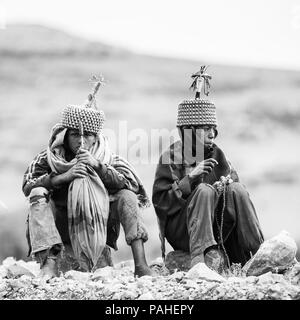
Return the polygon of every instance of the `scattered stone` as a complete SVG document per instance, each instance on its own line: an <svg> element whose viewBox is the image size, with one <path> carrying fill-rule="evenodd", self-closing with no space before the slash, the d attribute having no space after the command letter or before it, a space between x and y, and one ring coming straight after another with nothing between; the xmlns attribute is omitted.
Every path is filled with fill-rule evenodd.
<svg viewBox="0 0 300 320"><path fill-rule="evenodd" d="M15 264L16 262L15 258L11 257L7 257L4 261L3 259L2 266L6 267L10 267L8 266Z"/></svg>
<svg viewBox="0 0 300 320"><path fill-rule="evenodd" d="M0 279L3 278L7 277L8 274L7 270L4 266L0 266Z"/></svg>
<svg viewBox="0 0 300 320"><path fill-rule="evenodd" d="M27 269L33 274L36 276L38 276L40 272L40 264L35 261L31 261L27 262L20 260L17 262L22 266Z"/></svg>
<svg viewBox="0 0 300 320"><path fill-rule="evenodd" d="M202 263L200 262L193 267L187 272L186 277L190 279L202 279L208 281L212 281L221 282L225 281L225 278L220 275L216 272L207 267L205 263Z"/></svg>
<svg viewBox="0 0 300 320"><path fill-rule="evenodd" d="M246 280L244 279L246 278L236 277L231 277L227 278L227 283L238 284Z"/></svg>
<svg viewBox="0 0 300 320"><path fill-rule="evenodd" d="M184 288L191 289L189 288L197 289L199 286L196 282L190 279L186 279L185 283L184 284Z"/></svg>
<svg viewBox="0 0 300 320"><path fill-rule="evenodd" d="M29 270L17 262L14 264L12 264L7 267L7 277L11 278L15 278L20 277L23 275L26 275L31 277L35 277L35 274L34 274Z"/></svg>
<svg viewBox="0 0 300 320"><path fill-rule="evenodd" d="M133 300L134 300L138 297L138 293L134 291L126 290L125 292L121 293L120 299Z"/></svg>
<svg viewBox="0 0 300 320"><path fill-rule="evenodd" d="M106 267L97 269L93 274L91 278L92 280L96 281L100 280L109 281L113 278L114 272L113 267L107 266Z"/></svg>
<svg viewBox="0 0 300 320"><path fill-rule="evenodd" d="M143 288L148 287L146 288L151 288L153 284L153 278L150 276L145 275L147 276L143 276L136 279L136 283L138 288Z"/></svg>
<svg viewBox="0 0 300 320"><path fill-rule="evenodd" d="M0 266L0 273L8 277L12 278L19 277L23 275L28 275L26 276L34 277L38 275L40 271L40 267L38 263L34 261L26 262L22 260L20 260L16 261L14 257L8 257L2 262L2 266Z"/></svg>
<svg viewBox="0 0 300 320"><path fill-rule="evenodd" d="M270 271L268 272L263 274L258 277L258 284L269 284L271 285L281 281L281 279L275 276L283 277L282 275L274 274Z"/></svg>
<svg viewBox="0 0 300 320"><path fill-rule="evenodd" d="M177 251L172 251L167 254L165 261L165 265L167 269L171 272L174 272L176 269L180 271L187 271L190 269L191 265L191 258L189 253L179 250L175 250Z"/></svg>
<svg viewBox="0 0 300 320"><path fill-rule="evenodd" d="M283 274L274 273L270 271L259 276L248 276L230 273L223 277L202 263L196 265L187 272L183 271L174 272L166 276L151 277L147 276L137 278L133 276L133 272L126 261L115 268L108 266L98 269L93 273L81 272L73 270L66 273L62 276L45 281L41 278L24 275L13 277L0 277L0 299L15 300L84 300L151 300L155 299L164 300L192 300L196 299L211 300L259 300L263 299L284 300L300 300L299 276L300 270L300 264L296 264ZM28 266L26 262L10 258L0 267L3 271L15 265ZM38 270L39 264L32 264L30 269L33 273ZM157 260L157 264L152 266L158 267L162 260Z"/></svg>
<svg viewBox="0 0 300 320"><path fill-rule="evenodd" d="M152 294L153 293L148 292L143 294L137 299L140 300L154 300L154 298Z"/></svg>
<svg viewBox="0 0 300 320"><path fill-rule="evenodd" d="M275 273L282 272L286 270L294 264L297 247L296 243L291 237L288 232L282 231L276 236L264 242L254 256L247 262L243 268L248 276L258 276L270 271Z"/></svg>
<svg viewBox="0 0 300 320"><path fill-rule="evenodd" d="M293 284L296 285L300 285L300 263L297 263L287 271L284 276Z"/></svg>
<svg viewBox="0 0 300 320"><path fill-rule="evenodd" d="M170 275L169 278L169 279L173 279L179 282L180 281L181 281L185 274L183 273L185 272L178 271L180 272L176 272Z"/></svg>
<svg viewBox="0 0 300 320"><path fill-rule="evenodd" d="M64 276L66 279L70 279L82 282L85 282L89 280L91 276L91 274L87 272L82 272L74 270L69 270L71 271L66 272Z"/></svg>
<svg viewBox="0 0 300 320"><path fill-rule="evenodd" d="M258 282L259 280L259 278L255 276L249 276L245 278L245 282L250 284L254 284Z"/></svg>

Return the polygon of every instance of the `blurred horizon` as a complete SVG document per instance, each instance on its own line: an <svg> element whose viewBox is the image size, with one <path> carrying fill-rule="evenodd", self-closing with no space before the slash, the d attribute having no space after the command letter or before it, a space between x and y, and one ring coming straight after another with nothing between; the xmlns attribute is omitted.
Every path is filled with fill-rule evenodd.
<svg viewBox="0 0 300 320"><path fill-rule="evenodd" d="M25 2L18 0L0 0L0 33L1 31L1 16L3 26L18 23L37 24L61 30L75 36L81 37L91 41L102 42L112 46L117 46L131 50L137 53L191 60L208 60L214 64L224 63L245 66L300 70L300 3L296 0L255 0L249 1L229 0L225 2L221 0L188 0L184 1L158 0L147 1L129 0L125 2L120 0L109 1L101 0L93 0L77 1L71 4L64 0L46 0L42 2L37 0L29 0Z"/></svg>
<svg viewBox="0 0 300 320"><path fill-rule="evenodd" d="M209 98L216 103L220 134L216 142L220 146L239 173L241 180L246 186L255 205L266 238L272 237L284 229L300 244L299 210L300 164L299 136L300 132L300 70L289 70L280 67L241 65L222 63L213 63L208 59L185 59L138 53L131 49L95 41L53 28L35 24L8 24L6 29L0 30L0 142L1 149L0 158L0 261L9 256L26 259L25 224L28 206L21 189L23 174L33 157L46 146L52 126L58 121L62 108L67 104L81 104L90 90L88 80L92 74L102 73L108 82L98 95L99 107L105 111L107 118L106 127L118 131L119 121L127 121L129 131L142 127L148 134L152 128L172 130L175 126L178 102L193 96L189 88L192 73L198 70L201 64L209 64L212 77L212 89ZM150 232L150 240L145 244L148 261L161 255L155 212L152 206L143 215ZM154 177L155 165L140 164L136 166L150 196ZM132 258L122 232L119 241L119 251L112 254L115 262Z"/></svg>

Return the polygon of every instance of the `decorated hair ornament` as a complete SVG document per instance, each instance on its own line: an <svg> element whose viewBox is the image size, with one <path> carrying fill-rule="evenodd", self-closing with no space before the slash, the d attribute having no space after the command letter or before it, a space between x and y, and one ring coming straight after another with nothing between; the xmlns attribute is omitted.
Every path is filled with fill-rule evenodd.
<svg viewBox="0 0 300 320"><path fill-rule="evenodd" d="M210 83L209 81L213 78L208 74L207 75L206 71L209 66L204 65L200 67L200 70L191 76L194 79L190 88L196 91L195 98L196 99L200 99L200 97L202 89L203 87L203 93L207 96L209 95Z"/></svg>
<svg viewBox="0 0 300 320"><path fill-rule="evenodd" d="M188 99L184 100L179 104L178 108L177 123L177 127L186 126L203 126L207 125L217 127L217 123L216 110L214 103L208 100L201 98L200 97L203 88L204 95L209 96L210 83L209 81L213 78L206 72L208 67L209 66L202 65L199 71L195 73L191 76L193 80L192 84L190 88L197 92L194 99Z"/></svg>
<svg viewBox="0 0 300 320"><path fill-rule="evenodd" d="M93 108L97 109L97 106L95 97L100 87L106 84L106 81L102 75L97 76L93 75L91 79L89 79L89 82L94 83L94 87L93 92L88 95L88 100L86 104L86 107L90 108L91 107L95 107Z"/></svg>

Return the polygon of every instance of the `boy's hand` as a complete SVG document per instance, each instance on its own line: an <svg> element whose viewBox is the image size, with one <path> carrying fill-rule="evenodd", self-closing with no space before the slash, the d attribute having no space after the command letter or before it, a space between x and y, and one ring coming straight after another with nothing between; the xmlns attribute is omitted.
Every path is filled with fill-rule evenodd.
<svg viewBox="0 0 300 320"><path fill-rule="evenodd" d="M76 158L78 159L78 163L82 163L83 164L88 165L95 169L95 168L99 166L99 163L88 150L83 149L79 149L78 154L77 152Z"/></svg>
<svg viewBox="0 0 300 320"><path fill-rule="evenodd" d="M77 163L70 169L65 173L66 175L67 180L71 182L72 181L76 178L83 178L87 176L88 175L87 170L87 168L85 164L81 163Z"/></svg>
<svg viewBox="0 0 300 320"><path fill-rule="evenodd" d="M198 178L199 177L208 174L213 170L214 166L218 164L218 163L215 159L211 158L202 161L189 173L189 177L192 179Z"/></svg>

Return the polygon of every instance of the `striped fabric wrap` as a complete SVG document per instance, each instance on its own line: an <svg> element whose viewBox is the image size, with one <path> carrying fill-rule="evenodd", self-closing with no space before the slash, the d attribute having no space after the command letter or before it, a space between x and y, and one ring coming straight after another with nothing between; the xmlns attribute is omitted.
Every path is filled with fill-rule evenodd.
<svg viewBox="0 0 300 320"><path fill-rule="evenodd" d="M70 183L68 191L68 221L70 240L76 257L83 268L90 270L95 266L106 244L107 225L110 197L102 181L93 168L89 167L88 170L89 173L87 177L79 179L75 179ZM109 148L107 138L100 133L98 133L95 145L89 150L93 156L104 164L110 165L123 174L139 187L138 198L140 201L140 206L148 206L150 202L141 181L132 166L124 159L112 153ZM69 162L65 160L63 142L65 134L67 130L64 126L58 124L53 128L51 137L47 151L47 159L52 171L59 174L64 173L77 163L77 159L75 158Z"/></svg>

